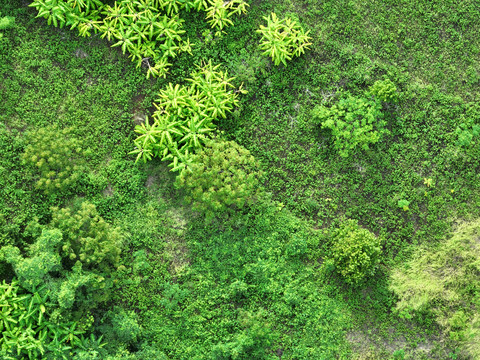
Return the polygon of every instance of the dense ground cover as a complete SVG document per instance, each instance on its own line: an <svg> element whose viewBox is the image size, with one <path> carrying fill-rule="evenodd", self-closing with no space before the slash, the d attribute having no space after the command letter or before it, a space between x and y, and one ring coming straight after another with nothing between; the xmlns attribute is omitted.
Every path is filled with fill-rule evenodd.
<svg viewBox="0 0 480 360"><path fill-rule="evenodd" d="M401 318L394 310L397 299L389 288L391 271L410 258L418 247L435 248L459 222L479 218L479 182L478 141L463 147L457 129L462 123L467 130L479 122L479 7L475 1L456 2L399 1L286 1L252 1L248 14L241 17L219 38L197 13L184 13L186 34L194 44L191 55L184 53L174 59L167 79L149 79L119 51L97 36L84 39L71 30L48 27L24 1L11 1L0 6L1 15L15 16L16 25L0 38L0 246L13 245L25 252L35 240L28 226L34 219L42 225L51 224L52 207L74 207L85 200L95 205L101 217L121 230L123 241L120 262L107 277L107 294L73 320L80 321L87 335L103 336L104 346L87 345L90 350L77 353L76 358L175 359L302 359L469 358L458 349L460 338L441 329L431 313L421 311ZM161 160L135 164L132 154L135 126L153 112L158 90L169 82L183 83L201 59L223 64L248 91L232 114L216 122L226 137L246 147L263 165L266 198L247 210L208 223L182 201L183 193L173 187L175 177ZM335 151L330 133L321 127L312 112L317 105L331 106L348 93L360 98L376 80L389 79L398 87L398 103L383 105L389 133L366 151L359 150L344 158ZM36 173L21 161L31 132L50 125L71 129L70 136L81 139L86 162L77 182L64 191L48 193L36 188ZM359 286L348 285L333 271L329 231L342 224L349 217L382 239L382 255L377 273ZM270 12L297 17L313 39L310 52L278 67L260 53L256 31ZM9 281L16 275L10 264L1 261L2 277Z"/></svg>

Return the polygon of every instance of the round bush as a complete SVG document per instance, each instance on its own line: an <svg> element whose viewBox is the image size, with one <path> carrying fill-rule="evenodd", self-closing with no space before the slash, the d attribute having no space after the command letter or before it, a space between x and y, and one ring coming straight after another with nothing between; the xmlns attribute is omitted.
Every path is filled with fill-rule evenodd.
<svg viewBox="0 0 480 360"><path fill-rule="evenodd" d="M369 231L358 226L357 221L351 220L347 220L337 229L333 230L333 245L332 247L333 259L337 272L344 278L347 283L354 284L358 284L366 277L373 275L377 267L381 250L381 240Z"/></svg>

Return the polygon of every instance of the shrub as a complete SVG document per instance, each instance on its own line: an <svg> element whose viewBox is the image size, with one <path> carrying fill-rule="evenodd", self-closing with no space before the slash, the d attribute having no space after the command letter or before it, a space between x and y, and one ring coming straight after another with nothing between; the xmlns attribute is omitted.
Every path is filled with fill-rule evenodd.
<svg viewBox="0 0 480 360"><path fill-rule="evenodd" d="M340 225L342 226L332 231L332 240L333 244L331 249L333 261L337 272L344 278L347 283L354 284L358 284L365 278L374 274L378 264L381 251L381 240L369 231L358 226L357 221L351 220L347 220Z"/></svg>
<svg viewBox="0 0 480 360"><path fill-rule="evenodd" d="M460 225L453 235L434 248L426 248L418 249L412 259L392 272L390 289L400 298L395 308L399 313L407 317L420 313L428 313L434 315L438 324L444 328L451 338L461 342L464 350L473 358L480 358L480 319L478 315L479 311L480 275L480 219L470 223Z"/></svg>
<svg viewBox="0 0 480 360"><path fill-rule="evenodd" d="M351 151L355 149L359 146L364 150L368 150L370 144L374 144L379 141L382 135L389 131L385 128L386 122L383 120L384 116L381 110L382 108L381 103L377 100L361 98L357 98L352 96L347 96L331 107L319 106L315 108L312 114L316 120L320 122L322 128L331 130L334 140L334 145L342 157L347 157Z"/></svg>
<svg viewBox="0 0 480 360"><path fill-rule="evenodd" d="M73 263L80 261L85 268L98 268L103 270L107 270L109 264L116 266L119 260L121 249L121 234L118 228L114 228L103 219L98 213L94 204L83 202L80 209L76 211L69 208L60 209L56 207L52 209L53 212L50 226L61 230L64 238L62 249L62 255Z"/></svg>
<svg viewBox="0 0 480 360"><path fill-rule="evenodd" d="M259 193L259 179L261 175L259 165L250 152L233 141L222 141L217 139L209 141L199 153L193 156L189 167L184 169L177 178L176 185L185 189L187 193L186 200L193 203L194 209L204 212L208 217L212 217L217 213L228 210L240 209L256 200Z"/></svg>
<svg viewBox="0 0 480 360"><path fill-rule="evenodd" d="M23 163L30 167L33 176L38 179L36 182L36 187L43 190L47 193L64 190L70 187L80 178L84 162L82 144L79 140L71 136L71 128L59 129L50 125L50 127L42 128L28 134L27 137L28 144L22 156Z"/></svg>
<svg viewBox="0 0 480 360"><path fill-rule="evenodd" d="M286 66L286 61L291 59L295 56L301 56L311 43L308 41L311 39L308 35L309 31L305 32L299 23L293 19L287 18L280 20L275 13L271 13L270 17L263 17L267 22L267 26L261 25L259 30L256 31L262 35L260 47L264 51L263 54L271 57L275 65L282 63Z"/></svg>
<svg viewBox="0 0 480 360"><path fill-rule="evenodd" d="M369 89L369 93L381 102L391 103L394 104L398 102L398 96L397 89L394 83L388 79L383 80L379 80L374 83Z"/></svg>
<svg viewBox="0 0 480 360"><path fill-rule="evenodd" d="M145 162L153 157L160 157L171 162L172 171L180 171L189 161L189 155L200 149L216 127L213 121L220 117L225 118L227 113L232 111L234 107L238 105L238 93L246 93L241 88L233 91L232 78L228 78L228 73L218 69L219 65L214 66L210 61L191 74L189 86L174 85L170 84L159 92L159 98L155 104L158 110L153 115L153 124L149 123L148 118L144 124L136 126L135 131L141 135L135 140L136 149L130 153L137 154L136 161L142 160Z"/></svg>

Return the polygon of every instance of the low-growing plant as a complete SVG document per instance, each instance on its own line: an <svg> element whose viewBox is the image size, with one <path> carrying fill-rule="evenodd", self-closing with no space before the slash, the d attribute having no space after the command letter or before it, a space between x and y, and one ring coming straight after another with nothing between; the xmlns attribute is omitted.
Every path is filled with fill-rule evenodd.
<svg viewBox="0 0 480 360"><path fill-rule="evenodd" d="M27 145L22 156L23 163L27 165L36 181L36 187L48 193L65 190L74 185L77 180L81 177L83 167L85 162L84 158L85 152L82 146L82 142L73 136L71 128L59 129L53 126L41 128L32 132L27 135Z"/></svg>
<svg viewBox="0 0 480 360"><path fill-rule="evenodd" d="M380 259L381 249L381 239L366 229L361 228L356 221L350 219L341 223L341 225L331 233L332 239L331 255L337 272L342 276L347 283L355 285L359 284L366 278L373 275L377 268Z"/></svg>
<svg viewBox="0 0 480 360"><path fill-rule="evenodd" d="M469 223L462 223L451 236L436 247L418 248L411 260L394 270L391 276L391 290L398 296L399 300L396 306L396 311L402 315L409 317L416 314L428 313L433 315L440 326L449 334L452 339L461 343L463 351L472 358L478 358L480 354L480 324L478 314L480 304L478 300L478 294L480 290L480 244L478 240L480 236L480 220Z"/></svg>
<svg viewBox="0 0 480 360"><path fill-rule="evenodd" d="M377 143L384 134L388 133L383 113L381 104L378 100L354 97L349 95L347 97L341 98L339 102L330 107L318 106L314 109L312 114L316 120L320 123L322 128L329 129L334 137L334 146L339 152L340 156L347 157L353 151L360 147L365 150L368 150L370 145Z"/></svg>
<svg viewBox="0 0 480 360"><path fill-rule="evenodd" d="M302 55L311 43L309 42L311 39L308 35L309 31L305 32L298 21L288 18L280 20L274 12L268 17L263 17L267 22L266 26L260 24L260 29L256 31L262 35L260 47L264 51L263 54L271 57L275 65L282 63L286 66L287 65L286 61L291 60L294 56L298 56Z"/></svg>
<svg viewBox="0 0 480 360"><path fill-rule="evenodd" d="M232 211L236 209L241 209L246 205L253 203L257 198L260 192L259 181L261 174L258 163L250 153L250 152L233 141L224 141L216 139L207 142L204 148L196 154L192 156L192 160L188 167L184 168L178 176L176 182L177 186L185 189L187 202L193 203L193 208L206 214L209 219L224 211Z"/></svg>
<svg viewBox="0 0 480 360"><path fill-rule="evenodd" d="M145 67L147 71L146 76L165 77L171 65L169 59L174 58L181 52L191 53L191 44L189 39L181 38L185 33L183 26L184 20L179 14L182 9L206 12L206 21L220 32L226 27L233 24L232 17L237 14L245 13L249 4L244 0L233 0L229 1L217 0L166 0L144 1L118 0L111 4L98 0L67 0L63 1L51 0L35 0L29 5L36 8L38 12L37 17L42 17L46 19L48 24L58 27L68 26L72 29L76 28L81 36L86 37L99 33L101 38L106 38L113 43L112 47L119 46L124 54L128 52L133 61L137 61L137 67Z"/></svg>

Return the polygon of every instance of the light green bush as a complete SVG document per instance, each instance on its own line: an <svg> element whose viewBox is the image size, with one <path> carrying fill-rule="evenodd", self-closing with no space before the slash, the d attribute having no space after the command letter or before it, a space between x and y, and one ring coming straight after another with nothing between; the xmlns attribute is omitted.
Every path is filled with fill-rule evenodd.
<svg viewBox="0 0 480 360"><path fill-rule="evenodd" d="M378 100L382 102L392 103L393 104L398 102L398 96L397 89L394 83L388 79L383 80L379 80L374 83L369 89L369 93L373 96Z"/></svg>
<svg viewBox="0 0 480 360"><path fill-rule="evenodd" d="M207 142L204 148L197 154L193 156L190 165L181 172L176 181L176 185L185 189L187 194L186 200L193 203L194 209L204 212L208 217L212 217L218 213L229 210L240 209L256 200L260 192L259 185L259 180L261 176L259 165L250 152L233 141L224 141L216 139Z"/></svg>
<svg viewBox="0 0 480 360"><path fill-rule="evenodd" d="M38 180L36 182L36 187L48 193L56 191L62 191L74 185L81 175L84 162L84 152L81 141L73 137L70 128L60 129L54 126L50 126L45 128L41 128L28 134L27 139L28 144L22 156L22 160L30 169L33 177Z"/></svg>
<svg viewBox="0 0 480 360"><path fill-rule="evenodd" d="M256 31L262 35L260 47L264 51L263 54L271 57L275 65L282 63L286 66L287 65L286 61L291 59L295 56L299 56L305 52L311 43L308 41L312 39L308 36L309 31L305 32L299 23L291 18L287 18L280 20L274 12L268 17L263 17L267 22L267 26L261 25L259 30Z"/></svg>
<svg viewBox="0 0 480 360"><path fill-rule="evenodd" d="M332 257L336 270L344 279L347 283L354 284L358 284L367 277L373 275L377 268L380 259L381 249L381 240L369 231L360 227L356 221L352 220L346 220L336 229L332 231L332 245L331 249L332 253Z"/></svg>
<svg viewBox="0 0 480 360"><path fill-rule="evenodd" d="M62 255L73 263L80 261L85 268L95 268L107 270L110 265L117 266L119 259L122 240L120 230L113 227L102 218L98 213L94 204L83 202L80 209L75 211L69 208L60 209L56 207L52 209L52 220L49 226L62 231L64 239L62 247Z"/></svg>

